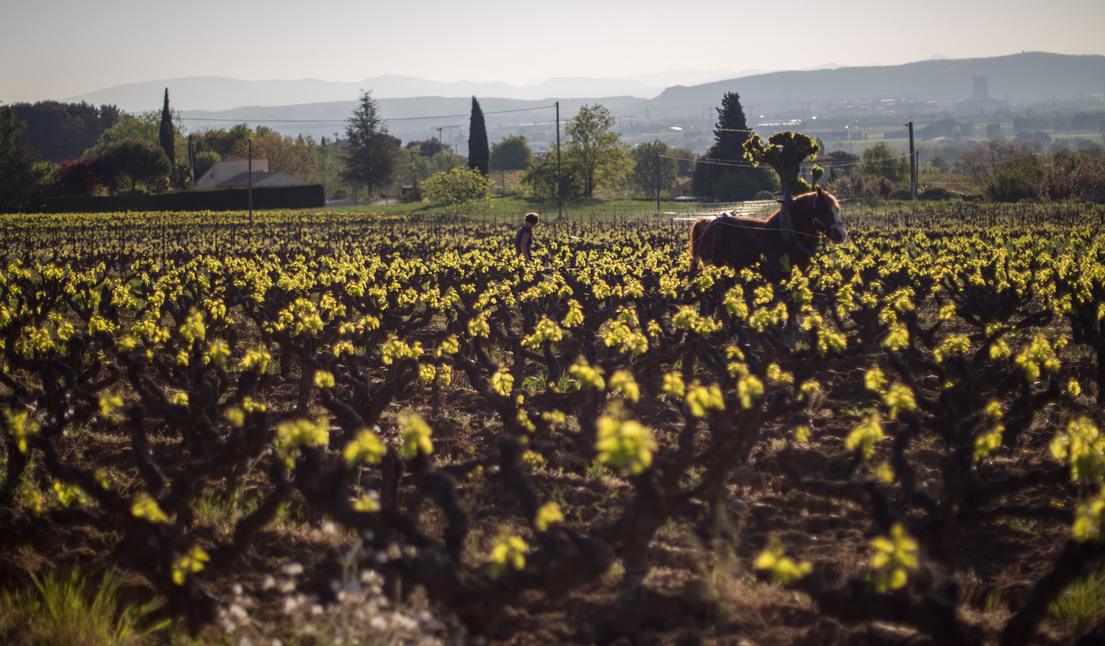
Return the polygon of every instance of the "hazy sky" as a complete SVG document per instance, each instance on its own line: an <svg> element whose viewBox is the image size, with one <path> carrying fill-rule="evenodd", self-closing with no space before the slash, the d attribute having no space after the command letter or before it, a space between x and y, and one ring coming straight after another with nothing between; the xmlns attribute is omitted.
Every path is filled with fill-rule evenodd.
<svg viewBox="0 0 1105 646"><path fill-rule="evenodd" d="M911 5L860 0L765 2L718 0L655 1L559 0L538 3L515 0L342 0L242 2L202 0L172 3L154 0L0 0L0 102L61 99L125 83L194 76L221 76L247 80L311 78L352 82L383 74L399 74L446 82L463 80L524 85L555 77L623 77L675 70L780 70L812 68L829 63L848 66L889 65L928 59L937 54L953 58L1000 56L1028 50L1068 54L1105 54L1105 3L1100 0L1003 1L937 0Z"/></svg>

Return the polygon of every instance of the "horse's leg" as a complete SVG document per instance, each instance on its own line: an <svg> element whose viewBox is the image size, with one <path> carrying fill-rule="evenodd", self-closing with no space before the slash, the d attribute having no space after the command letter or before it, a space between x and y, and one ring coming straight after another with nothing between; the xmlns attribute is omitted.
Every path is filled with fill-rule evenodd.
<svg viewBox="0 0 1105 646"><path fill-rule="evenodd" d="M688 272L692 277L696 272L701 255L702 228L703 220L699 220L692 227L690 234L690 242L689 246L690 256L690 263Z"/></svg>

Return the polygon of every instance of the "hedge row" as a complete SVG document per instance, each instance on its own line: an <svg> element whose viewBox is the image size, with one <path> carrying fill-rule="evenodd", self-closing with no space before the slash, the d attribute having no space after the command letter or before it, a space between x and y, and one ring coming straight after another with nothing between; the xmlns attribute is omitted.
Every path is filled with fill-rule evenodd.
<svg viewBox="0 0 1105 646"><path fill-rule="evenodd" d="M202 191L176 191L162 194L142 195L63 197L50 198L47 204L47 211L53 213L86 213L140 211L229 211L246 210L248 206L248 189L218 189ZM300 185L298 186L259 187L253 188L253 209L293 209L323 207L325 203L323 185Z"/></svg>

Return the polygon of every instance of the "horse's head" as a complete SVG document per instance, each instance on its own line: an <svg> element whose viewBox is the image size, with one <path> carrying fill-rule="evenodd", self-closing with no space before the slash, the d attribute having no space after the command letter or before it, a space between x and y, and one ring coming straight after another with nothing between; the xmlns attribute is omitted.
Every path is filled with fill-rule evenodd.
<svg viewBox="0 0 1105 646"><path fill-rule="evenodd" d="M818 233L825 236L834 244L842 244L848 241L848 235L840 216L839 203L833 195L825 191L822 187L818 186L812 196L812 208L811 223Z"/></svg>

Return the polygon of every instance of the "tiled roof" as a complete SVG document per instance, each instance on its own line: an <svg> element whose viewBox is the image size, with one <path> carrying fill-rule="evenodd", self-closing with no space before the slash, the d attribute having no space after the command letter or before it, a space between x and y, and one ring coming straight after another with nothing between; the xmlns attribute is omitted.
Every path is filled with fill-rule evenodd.
<svg viewBox="0 0 1105 646"><path fill-rule="evenodd" d="M249 186L249 172L243 172L216 185L221 188L224 187ZM275 172L252 172L254 185L265 179L280 174Z"/></svg>

